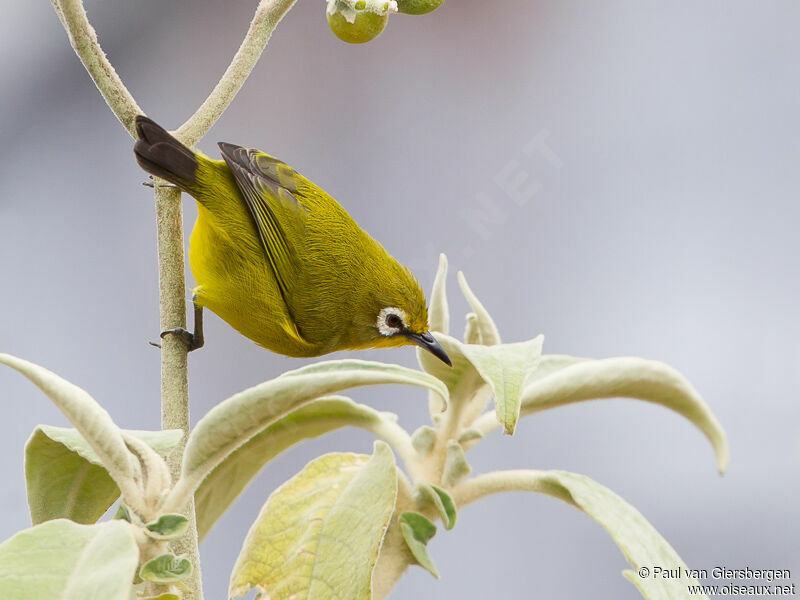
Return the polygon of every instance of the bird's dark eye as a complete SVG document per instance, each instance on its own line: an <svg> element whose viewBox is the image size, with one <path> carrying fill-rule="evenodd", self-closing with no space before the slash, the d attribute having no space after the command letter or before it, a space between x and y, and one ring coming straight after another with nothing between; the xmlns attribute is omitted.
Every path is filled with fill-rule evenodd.
<svg viewBox="0 0 800 600"><path fill-rule="evenodd" d="M401 319L398 315L394 314L388 314L385 321L387 326L394 329L400 329L403 324Z"/></svg>

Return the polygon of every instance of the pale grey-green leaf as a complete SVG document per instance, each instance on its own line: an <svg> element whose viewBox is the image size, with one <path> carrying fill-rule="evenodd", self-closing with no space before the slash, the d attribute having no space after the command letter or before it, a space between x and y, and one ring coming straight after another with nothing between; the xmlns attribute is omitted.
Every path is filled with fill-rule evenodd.
<svg viewBox="0 0 800 600"><path fill-rule="evenodd" d="M385 443L377 441L372 457L346 453L328 454L314 460L270 496L248 534L231 576L229 597L238 597L255 588L272 600L370 600L372 572L397 498L397 475L391 450Z"/></svg>
<svg viewBox="0 0 800 600"><path fill-rule="evenodd" d="M134 458L125 445L122 435L108 413L84 390L42 367L10 355L0 353L0 362L18 371L43 391L54 403L78 430L91 447L118 484L125 485L135 477L137 464Z"/></svg>
<svg viewBox="0 0 800 600"><path fill-rule="evenodd" d="M465 319L464 343L471 344L480 344L482 343L480 331L478 325L477 315L472 312L466 314Z"/></svg>
<svg viewBox="0 0 800 600"><path fill-rule="evenodd" d="M540 335L530 341L510 344L500 344L492 346L474 345L462 345L463 352L491 388L495 399L496 415L506 434L513 435L520 413L523 387L527 379L537 369L542 350L543 336Z"/></svg>
<svg viewBox="0 0 800 600"><path fill-rule="evenodd" d="M457 517L456 507L450 495L445 491L437 486L424 483L419 483L416 487L416 493L420 501L432 505L441 518L446 530L451 530L455 525Z"/></svg>
<svg viewBox="0 0 800 600"><path fill-rule="evenodd" d="M237 448L278 419L316 398L350 388L369 385L396 383L420 386L438 392L445 406L448 394L446 386L436 378L425 373L394 365L356 360L340 360L319 363L298 369L239 393L217 405L200 420L190 435L185 449L181 477L167 501L165 511L180 508L210 472Z"/></svg>
<svg viewBox="0 0 800 600"><path fill-rule="evenodd" d="M447 444L445 461L442 478L442 483L447 487L452 487L458 483L471 473L471 467L466 459L463 447L459 443L454 440L449 440Z"/></svg>
<svg viewBox="0 0 800 600"><path fill-rule="evenodd" d="M523 392L521 412L525 415L570 403L600 398L629 397L659 404L681 414L701 430L711 443L716 455L719 473L723 473L727 467L729 454L727 440L724 431L706 403L686 378L673 368L661 362L632 357L613 358L600 360L576 360L570 364L570 357L557 357L562 367L554 370L548 375L530 382ZM552 365L556 360L547 361Z"/></svg>
<svg viewBox="0 0 800 600"><path fill-rule="evenodd" d="M432 449L434 445L436 437L436 432L431 426L423 425L413 432L411 439L412 444L415 450L422 456L428 455Z"/></svg>
<svg viewBox="0 0 800 600"><path fill-rule="evenodd" d="M147 534L155 539L164 540L169 540L178 538L185 532L188 526L188 519L183 515L174 513L162 515L155 521L145 525Z"/></svg>
<svg viewBox="0 0 800 600"><path fill-rule="evenodd" d="M315 400L293 411L270 425L232 453L207 476L195 494L198 533L201 539L207 534L219 518L263 467L277 455L303 440L314 438L341 427L352 426L369 429L386 416L365 405L358 404L345 397L330 397Z"/></svg>
<svg viewBox="0 0 800 600"><path fill-rule="evenodd" d="M128 600L139 555L131 526L126 522L117 520L95 525L81 525L65 519L58 519L21 531L0 545L0 599L9 600Z"/></svg>
<svg viewBox="0 0 800 600"><path fill-rule="evenodd" d="M170 553L165 553L154 558L143 564L139 571L139 575L142 580L154 583L167 584L171 584L184 580L191 574L193 567L190 561L185 556L176 556Z"/></svg>
<svg viewBox="0 0 800 600"><path fill-rule="evenodd" d="M501 342L500 334L493 320L483 305L472 291L468 284L465 275L460 270L457 275L462 292L473 311L476 316L476 323L482 344L491 346Z"/></svg>
<svg viewBox="0 0 800 600"><path fill-rule="evenodd" d="M448 268L448 263L446 255L442 253L439 258L439 262L432 290L429 308L429 322L430 330L446 334L449 334L449 310L446 293L446 280Z"/></svg>
<svg viewBox="0 0 800 600"><path fill-rule="evenodd" d="M427 543L436 534L436 527L428 518L421 514L409 511L402 514L399 518L399 524L404 538L409 549L419 565L428 571L438 579L440 576L430 555L427 549Z"/></svg>
<svg viewBox="0 0 800 600"><path fill-rule="evenodd" d="M564 355L552 355L542 354L539 361L537 369L530 374L526 382L529 386L533 382L551 375L556 372L573 365L591 360L589 359Z"/></svg>
<svg viewBox="0 0 800 600"><path fill-rule="evenodd" d="M453 491L456 503L462 506L488 495L501 492L528 491L550 495L576 507L597 521L610 535L634 570L623 571L623 575L634 583L644 597L650 600L672 600L693 597L707 598L701 594L689 596L687 585L697 585L697 581L687 573L686 566L671 546L637 510L609 489L583 475L561 471L516 470L495 472L479 475L465 482ZM666 569L678 569L680 576L670 580L652 576L656 566ZM642 567L649 569L648 577L640 578L637 574Z"/></svg>
<svg viewBox="0 0 800 600"><path fill-rule="evenodd" d="M119 497L119 489L104 467L99 455L76 429L41 425L34 430L25 447L25 473L29 507L33 524L57 518L68 518L79 523L95 523ZM182 434L181 430L152 431L120 430L123 435L131 435L145 442L162 456L167 456L181 440Z"/></svg>
<svg viewBox="0 0 800 600"><path fill-rule="evenodd" d="M663 568L680 569L681 578L668 580L652 577L641 579L639 589L647 600L671 600L688 597L687 585L698 583L696 579L686 576L687 567L672 547L644 517L632 506L612 491L583 475L565 472L555 472L552 476L553 482L562 486L569 494L576 505L583 511L599 523L611 536L635 571L644 566L652 570L655 565Z"/></svg>
<svg viewBox="0 0 800 600"><path fill-rule="evenodd" d="M37 428L25 446L25 470L28 501L31 518L34 525L56 518L68 518L78 523L89 524L96 522L119 497L119 489L103 467L93 464L46 435L41 429Z"/></svg>
<svg viewBox="0 0 800 600"><path fill-rule="evenodd" d="M460 444L462 444L474 442L484 437L484 433L480 430L474 427L470 427L462 431L457 440Z"/></svg>
<svg viewBox="0 0 800 600"><path fill-rule="evenodd" d="M98 465L102 465L101 459L82 435L76 429L45 425L40 425L36 427L52 440L61 444L66 448L92 463ZM171 430L119 430L124 435L130 435L144 442L164 458L168 457L181 441L183 434L182 430L175 429Z"/></svg>

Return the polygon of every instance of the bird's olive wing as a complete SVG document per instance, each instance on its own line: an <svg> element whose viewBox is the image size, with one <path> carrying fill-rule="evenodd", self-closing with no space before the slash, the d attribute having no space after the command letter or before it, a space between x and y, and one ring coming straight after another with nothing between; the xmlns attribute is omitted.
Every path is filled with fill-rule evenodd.
<svg viewBox="0 0 800 600"><path fill-rule="evenodd" d="M307 212L294 196L297 173L286 164L262 152L225 143L219 143L221 154L231 171L251 214L267 258L274 274L285 303L294 321L291 301L293 284L298 280L298 265L296 251L302 243Z"/></svg>

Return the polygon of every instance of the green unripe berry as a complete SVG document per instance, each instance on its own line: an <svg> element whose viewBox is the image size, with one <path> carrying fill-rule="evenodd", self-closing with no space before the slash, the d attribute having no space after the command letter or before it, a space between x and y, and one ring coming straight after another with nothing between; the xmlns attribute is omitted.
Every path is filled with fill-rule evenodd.
<svg viewBox="0 0 800 600"><path fill-rule="evenodd" d="M384 29L388 20L388 11L381 14L368 10L363 10L364 2L356 2L355 21L351 24L341 12L327 13L327 19L332 32L340 39L349 43L364 43L375 39Z"/></svg>
<svg viewBox="0 0 800 600"><path fill-rule="evenodd" d="M415 15L425 14L431 12L439 7L445 0L397 0L398 10L401 13Z"/></svg>

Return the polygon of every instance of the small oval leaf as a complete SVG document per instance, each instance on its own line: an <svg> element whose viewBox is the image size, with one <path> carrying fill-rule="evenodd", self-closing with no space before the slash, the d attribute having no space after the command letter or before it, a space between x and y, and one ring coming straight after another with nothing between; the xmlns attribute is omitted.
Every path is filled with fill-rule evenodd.
<svg viewBox="0 0 800 600"><path fill-rule="evenodd" d="M471 467L466 459L466 456L463 448L456 440L449 440L447 444L445 461L442 478L442 483L447 487L452 487L458 483L471 473Z"/></svg>
<svg viewBox="0 0 800 600"><path fill-rule="evenodd" d="M413 432L411 438L411 442L415 450L422 456L427 456L434 446L436 438L436 431L431 426L423 425Z"/></svg>
<svg viewBox="0 0 800 600"><path fill-rule="evenodd" d="M180 537L186 530L188 526L188 519L184 515L178 514L166 514L161 516L154 522L145 525L148 535L154 539L169 540Z"/></svg>
<svg viewBox="0 0 800 600"><path fill-rule="evenodd" d="M192 565L188 558L181 556L176 556L170 553L165 553L146 562L139 571L139 575L142 580L154 583L169 584L175 583L188 577L192 571Z"/></svg>
<svg viewBox="0 0 800 600"><path fill-rule="evenodd" d="M409 549L419 565L428 571L438 579L440 576L431 557L430 556L427 549L427 543L436 533L436 526L426 517L419 513L409 511L402 514L399 518L399 524L404 538Z"/></svg>
<svg viewBox="0 0 800 600"><path fill-rule="evenodd" d="M432 505L442 519L445 529L450 530L455 526L457 514L455 505L450 495L445 491L437 486L425 483L421 483L416 486L418 495L421 500Z"/></svg>

